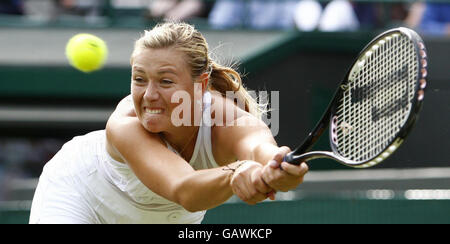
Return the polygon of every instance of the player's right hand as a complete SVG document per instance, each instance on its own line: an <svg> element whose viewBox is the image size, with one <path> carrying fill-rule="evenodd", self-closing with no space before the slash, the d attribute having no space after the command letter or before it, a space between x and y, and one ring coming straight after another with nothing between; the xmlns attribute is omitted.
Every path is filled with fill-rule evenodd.
<svg viewBox="0 0 450 244"><path fill-rule="evenodd" d="M266 184L276 191L280 191L285 192L294 189L303 182L304 175L308 172L309 169L306 163L302 163L299 165L293 165L283 161L284 156L291 151L288 147L280 147L278 152L269 163L264 166L262 173L262 178Z"/></svg>

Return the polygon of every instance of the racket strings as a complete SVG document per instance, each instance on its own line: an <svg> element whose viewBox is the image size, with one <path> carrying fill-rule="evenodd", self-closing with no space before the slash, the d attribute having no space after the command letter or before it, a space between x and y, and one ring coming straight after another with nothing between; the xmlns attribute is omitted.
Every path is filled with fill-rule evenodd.
<svg viewBox="0 0 450 244"><path fill-rule="evenodd" d="M368 48L356 65L362 66L350 75L351 79L344 93L333 123L333 141L339 154L352 161L368 161L380 154L393 140L407 119L411 108L411 102L414 97L414 92L418 73L416 56L414 43L405 35L396 32L383 38Z"/></svg>
<svg viewBox="0 0 450 244"><path fill-rule="evenodd" d="M402 95L393 93L393 92L408 91L407 86L405 90L400 87L394 87L387 90L385 96L380 96L381 93L377 93L375 98L372 102L371 110L372 116L372 121L377 120L381 117L384 118L380 123L385 126L382 130L378 129L381 127L376 123L368 123L371 127L369 131L375 134L364 137L364 140L361 145L367 145L355 153L362 154L362 160L366 160L375 156L384 149L391 138L395 136L397 122L401 120L401 113L391 113L396 110L395 107L400 107L395 105L396 101L395 99L391 100L391 103L387 102L389 97L396 98L400 97L400 101L405 99L401 99ZM394 63L403 63L393 59L383 60L388 62L383 64L389 67L393 67ZM393 77L390 77L390 81L394 80L404 80L404 78L396 76L397 71L394 71ZM394 56L399 57L397 52L403 53L402 44L398 49L394 49ZM372 89L372 93L376 93L376 89ZM388 49L394 47L388 46ZM393 45L389 41L388 44Z"/></svg>

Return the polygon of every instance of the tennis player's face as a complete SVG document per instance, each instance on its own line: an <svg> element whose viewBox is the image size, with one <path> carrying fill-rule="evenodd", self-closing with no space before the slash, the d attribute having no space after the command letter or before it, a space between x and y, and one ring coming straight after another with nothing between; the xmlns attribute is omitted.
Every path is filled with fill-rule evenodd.
<svg viewBox="0 0 450 244"><path fill-rule="evenodd" d="M182 90L189 93L192 101L194 90L193 82L188 65L184 59L184 54L174 49L168 48L162 49L144 49L134 56L132 67L132 72L131 91L137 116L140 120L143 126L149 131L155 133L170 131L174 126L171 121L171 117L172 111L180 104L171 102L172 95L176 92Z"/></svg>

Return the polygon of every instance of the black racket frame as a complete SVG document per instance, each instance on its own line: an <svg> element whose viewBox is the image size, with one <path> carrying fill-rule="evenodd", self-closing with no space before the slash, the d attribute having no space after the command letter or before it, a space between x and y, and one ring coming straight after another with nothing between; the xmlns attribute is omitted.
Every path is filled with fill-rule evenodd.
<svg viewBox="0 0 450 244"><path fill-rule="evenodd" d="M424 43L421 37L413 30L403 27L399 27L384 32L380 34L367 44L358 55L353 64L348 71L336 92L328 107L317 124L304 140L302 144L284 157L284 161L293 164L298 165L302 162L318 158L330 158L350 167L363 168L374 166L374 163L368 164L372 160L380 156L390 147L394 145L395 149L390 151L389 155L395 151L406 138L411 131L418 118L423 102L423 97L428 80L426 80L427 76L428 57ZM371 46L388 35L393 35L396 31L408 36L416 48L418 76L414 92L414 97L411 106L411 111L404 125L393 139L388 144L385 150L369 160L359 162L355 162L345 158L336 153L322 151L318 151L313 154L307 154L319 138L328 127L327 125L331 125L332 121L349 80L348 78L354 65L358 60L360 56L366 52ZM331 139L331 129L330 132L330 144L333 152L338 151Z"/></svg>

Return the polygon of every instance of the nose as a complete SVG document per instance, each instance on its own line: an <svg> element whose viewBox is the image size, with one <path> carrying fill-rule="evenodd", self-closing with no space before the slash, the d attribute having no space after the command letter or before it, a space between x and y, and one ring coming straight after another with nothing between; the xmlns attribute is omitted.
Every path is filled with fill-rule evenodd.
<svg viewBox="0 0 450 244"><path fill-rule="evenodd" d="M151 101L154 101L159 99L159 93L157 85L156 86L155 82L149 82L146 89L144 96L144 99Z"/></svg>

